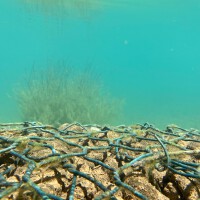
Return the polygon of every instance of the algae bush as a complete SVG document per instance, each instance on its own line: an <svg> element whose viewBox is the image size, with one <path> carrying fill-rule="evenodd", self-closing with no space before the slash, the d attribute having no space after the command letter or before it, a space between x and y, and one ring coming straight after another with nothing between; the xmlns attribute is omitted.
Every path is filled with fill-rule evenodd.
<svg viewBox="0 0 200 200"><path fill-rule="evenodd" d="M123 100L114 98L107 92L103 86L99 76L90 68L86 68L82 71L76 72L74 68L63 66L53 66L42 69L33 69L29 76L25 80L22 87L21 85L15 93L18 104L20 109L22 120L27 121L38 121L49 124L58 125L66 122L71 123L73 122L105 124L116 123L120 118L122 114Z"/></svg>
<svg viewBox="0 0 200 200"><path fill-rule="evenodd" d="M105 4L105 2L98 1L94 0L33 0L17 0L20 2L29 10L34 10L39 11L45 15L50 16L55 15L53 16L60 17L66 17L73 16L78 17L82 19L89 19L97 14L101 9Z"/></svg>

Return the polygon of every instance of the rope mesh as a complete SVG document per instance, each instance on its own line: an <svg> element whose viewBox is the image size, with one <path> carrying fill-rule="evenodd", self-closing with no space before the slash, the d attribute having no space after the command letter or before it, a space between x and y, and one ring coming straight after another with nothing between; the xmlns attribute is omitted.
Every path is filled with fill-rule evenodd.
<svg viewBox="0 0 200 200"><path fill-rule="evenodd" d="M194 129L188 130L182 128L175 125L170 125L163 131L156 128L148 123L131 126L118 126L114 127L108 126L88 125L84 125L77 123L63 125L59 128L34 122L25 122L23 123L12 123L0 124L0 198L15 199L53 199L57 200L66 199L94 199L98 200L105 199L151 199L147 191L139 186L140 183L136 177L144 177L160 191L164 189L164 183L159 185L152 181L153 171L161 173L165 172L165 178L174 175L179 175L188 179L196 187L199 193L200 169L200 132Z"/></svg>

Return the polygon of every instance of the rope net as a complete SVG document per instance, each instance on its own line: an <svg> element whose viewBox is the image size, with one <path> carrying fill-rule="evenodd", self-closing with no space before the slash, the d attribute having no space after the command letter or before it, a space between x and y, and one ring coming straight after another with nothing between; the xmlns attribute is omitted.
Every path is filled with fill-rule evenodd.
<svg viewBox="0 0 200 200"><path fill-rule="evenodd" d="M51 126L33 122L24 122L22 123L12 123L0 124L0 199L51 199L58 200L67 199L71 200L76 199L93 199L97 200L106 199L118 200L119 199L157 199L171 199L172 197L176 199L198 199L200 195L200 131L193 129L187 130L175 125L167 126L166 130L160 130L147 123L128 126L123 125L114 127L110 126L84 125L78 123L68 124L64 124L58 128Z"/></svg>

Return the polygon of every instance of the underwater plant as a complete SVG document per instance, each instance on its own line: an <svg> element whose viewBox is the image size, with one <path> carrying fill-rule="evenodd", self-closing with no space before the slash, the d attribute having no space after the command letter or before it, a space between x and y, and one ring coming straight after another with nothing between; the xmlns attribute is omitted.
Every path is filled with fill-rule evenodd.
<svg viewBox="0 0 200 200"><path fill-rule="evenodd" d="M101 5L99 2L100 1L88 0L18 0L24 5L28 8L31 9L38 10L46 15L51 15L64 17L73 16L80 17L86 19L87 19L94 15L100 9Z"/></svg>
<svg viewBox="0 0 200 200"><path fill-rule="evenodd" d="M107 124L114 123L119 119L122 112L123 101L110 96L103 86L98 75L93 72L90 67L78 72L73 68L66 66L52 66L41 69L33 69L29 77L22 86L20 86L16 93L16 98L21 112L22 120L27 121L38 121L49 124L58 125L66 122L70 123L75 122L86 123Z"/></svg>

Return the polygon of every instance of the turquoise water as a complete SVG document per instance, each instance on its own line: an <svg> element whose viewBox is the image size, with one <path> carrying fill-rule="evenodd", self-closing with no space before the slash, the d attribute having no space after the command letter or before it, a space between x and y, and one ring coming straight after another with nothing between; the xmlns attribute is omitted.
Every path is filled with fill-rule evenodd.
<svg viewBox="0 0 200 200"><path fill-rule="evenodd" d="M145 1L137 0L115 1L59 0L51 0L49 5L46 0L14 0L0 0L0 42L1 46L0 51L0 89L1 93L0 104L0 122L6 122L21 121L20 114L12 91L22 83L25 76L32 67L41 68L49 63L64 62L68 63L79 70L87 65L91 65L100 73L104 84L111 94L116 97L125 99L124 117L118 124L128 124L149 122L160 128L172 123L187 128L200 128L200 45L200 28L199 24L200 18L200 2L196 0L186 1L175 0Z"/></svg>

